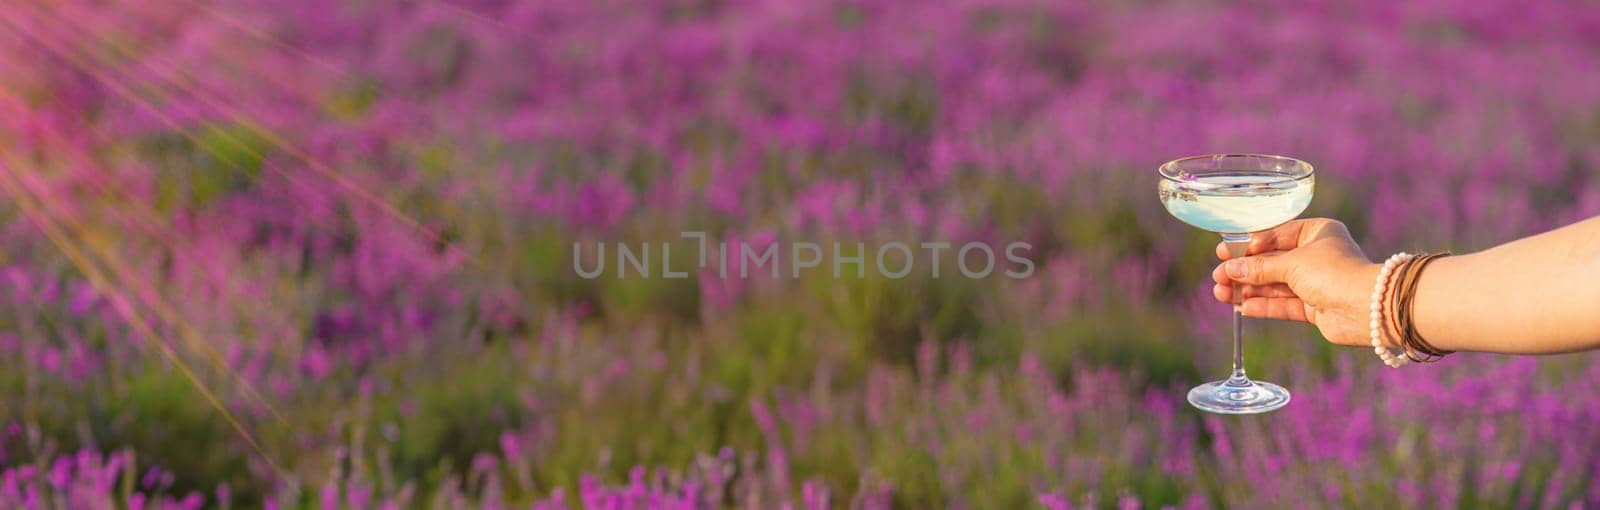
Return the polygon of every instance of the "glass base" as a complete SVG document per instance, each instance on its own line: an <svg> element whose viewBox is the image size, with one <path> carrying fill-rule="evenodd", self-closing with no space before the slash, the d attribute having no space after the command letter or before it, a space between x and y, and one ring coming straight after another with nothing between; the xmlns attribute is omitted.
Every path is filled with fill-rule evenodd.
<svg viewBox="0 0 1600 510"><path fill-rule="evenodd" d="M1291 398L1290 392L1282 387L1271 383L1244 379L1238 380L1230 379L1206 383L1195 387L1188 392L1188 401L1196 408L1213 413L1230 414L1253 414L1269 412L1280 408L1288 404Z"/></svg>

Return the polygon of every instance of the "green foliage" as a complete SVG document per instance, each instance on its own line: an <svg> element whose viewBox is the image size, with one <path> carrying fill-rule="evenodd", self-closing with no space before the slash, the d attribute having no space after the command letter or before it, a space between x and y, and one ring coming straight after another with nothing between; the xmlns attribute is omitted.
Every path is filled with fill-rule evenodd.
<svg viewBox="0 0 1600 510"><path fill-rule="evenodd" d="M619 276L620 265L617 253L618 244L608 242L606 248L606 272L595 280L599 288L599 302L607 313L625 317L661 315L683 322L691 322L697 319L700 308L700 289L694 269L697 246L692 243L672 242L668 251L672 271L685 273L684 277L666 278L662 268L664 242L651 242L646 244L626 243L633 255L643 262L649 277L643 277L635 272L635 268L629 263L626 276ZM583 247L586 252L585 257L592 257L596 250L595 245L591 243Z"/></svg>
<svg viewBox="0 0 1600 510"><path fill-rule="evenodd" d="M381 97L381 88L376 82L369 80L353 80L332 90L322 102L322 107L331 118L347 121L352 121L364 117Z"/></svg>
<svg viewBox="0 0 1600 510"><path fill-rule="evenodd" d="M896 506L906 508L937 508L945 506L944 489L941 485L938 460L932 454L909 447L886 447L878 449L872 465L887 478L895 481L897 489L894 496Z"/></svg>
<svg viewBox="0 0 1600 510"><path fill-rule="evenodd" d="M975 336L981 333L982 321L976 312L984 290L976 281L957 274L954 264L944 264L940 278L933 278L928 270L918 267L906 279L891 279L869 270L865 278L854 278L852 274L840 279L818 278L809 288L813 302L827 303L826 315L840 327L854 354L852 359L860 370L870 361L886 361L910 365L915 359L916 346L924 339L944 340Z"/></svg>
<svg viewBox="0 0 1600 510"><path fill-rule="evenodd" d="M799 385L809 378L817 360L819 348L826 348L813 341L815 332L804 312L791 309L773 308L761 308L739 317L735 325L735 336L718 342L712 354L710 375L712 380L734 396L733 400L742 413L746 395L763 394L780 385Z"/></svg>
<svg viewBox="0 0 1600 510"><path fill-rule="evenodd" d="M141 462L174 474L175 485L170 490L179 494L191 491L206 492L224 482L243 497L258 498L268 489L250 470L249 459L254 454L225 419L178 370L161 364L151 364L125 373L121 381L84 396L79 403L90 418L84 422L92 431L97 447L110 451L128 449L139 452ZM195 448L195 444L214 445L237 445L237 447Z"/></svg>
<svg viewBox="0 0 1600 510"><path fill-rule="evenodd" d="M272 149L270 142L257 127L250 124L217 124L213 123L185 132L155 136L144 140L139 145L138 151L155 164L163 176L157 180L156 209L163 212L201 209L228 195L242 192L250 188L260 177L265 159Z"/></svg>
<svg viewBox="0 0 1600 510"><path fill-rule="evenodd" d="M1177 382L1200 380L1200 374L1191 357L1193 346L1211 343L1221 350L1227 348L1222 339L1199 338L1181 319L1165 314L1114 306L1096 313L1062 323L1050 334L1040 339L1038 353L1042 361L1056 374L1067 374L1083 365L1116 367L1141 375L1154 385L1162 386Z"/></svg>
<svg viewBox="0 0 1600 510"><path fill-rule="evenodd" d="M412 477L422 477L441 463L459 469L468 467L475 452L496 451L500 432L523 425L529 418L521 399L519 379L508 365L477 362L459 363L440 373L437 379L420 379L408 392L410 400L399 405L413 408L400 412L392 418L399 426L399 439L394 449L397 472Z"/></svg>

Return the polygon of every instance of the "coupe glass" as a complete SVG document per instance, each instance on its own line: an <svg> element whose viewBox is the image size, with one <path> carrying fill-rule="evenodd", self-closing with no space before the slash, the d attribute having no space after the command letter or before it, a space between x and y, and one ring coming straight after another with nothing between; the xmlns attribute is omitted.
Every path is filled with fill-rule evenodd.
<svg viewBox="0 0 1600 510"><path fill-rule="evenodd" d="M1308 163L1288 157L1251 154L1217 154L1176 159L1160 166L1159 196L1168 213L1193 226L1221 234L1231 257L1244 257L1252 233L1271 229L1297 217L1311 201L1314 187L1313 167ZM1227 414L1253 414L1276 410L1290 402L1290 392L1279 385L1248 379L1243 364L1241 338L1242 320L1239 293L1235 291L1233 311L1233 368L1229 378L1196 386L1188 394L1189 403L1204 411Z"/></svg>

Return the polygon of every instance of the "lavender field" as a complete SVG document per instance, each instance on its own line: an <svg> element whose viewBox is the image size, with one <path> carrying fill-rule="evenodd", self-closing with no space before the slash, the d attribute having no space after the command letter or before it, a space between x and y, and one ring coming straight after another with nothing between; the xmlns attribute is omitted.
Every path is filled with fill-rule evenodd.
<svg viewBox="0 0 1600 510"><path fill-rule="evenodd" d="M1085 2L1042 0L592 0L18 0L0 8L0 501L2 508L1149 508L1600 508L1600 358L1585 354L1530 359L1461 353L1437 364L1387 369L1369 351L1331 347L1308 325L1250 321L1246 343L1250 371L1295 391L1287 409L1251 418L1203 415L1182 399L1190 385L1226 374L1228 310L1210 297L1215 237L1167 216L1155 197L1156 165L1183 155L1237 151L1290 154L1318 165L1317 195L1307 214L1344 220L1374 259L1401 250L1474 250L1600 213L1600 5L1586 1ZM900 278L824 274L736 277L693 266L692 230L717 243L1028 242L1034 273L960 278L950 257ZM573 253L603 244L668 245L684 278L579 275Z"/></svg>

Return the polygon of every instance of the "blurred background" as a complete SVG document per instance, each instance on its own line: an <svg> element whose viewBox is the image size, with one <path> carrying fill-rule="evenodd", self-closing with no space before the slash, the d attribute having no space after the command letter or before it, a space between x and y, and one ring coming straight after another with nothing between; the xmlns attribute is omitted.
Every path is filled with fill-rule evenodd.
<svg viewBox="0 0 1600 510"><path fill-rule="evenodd" d="M1294 155L1318 166L1317 194L1307 214L1344 220L1375 259L1400 250L1474 250L1600 213L1600 8L1589 1L1199 1L619 0L518 2L491 0L17 0L0 9L0 502L7 507L78 508L701 508L1343 508L1600 508L1600 363L1589 354L1527 359L1462 353L1437 364L1389 370L1367 351L1331 347L1304 324L1247 323L1248 370L1294 391L1294 403L1273 414L1244 418L1203 415L1183 402L1190 385L1224 375L1229 360L1227 308L1209 297L1216 238L1165 215L1155 192L1157 164L1183 155L1245 151ZM1032 277L787 278L578 278L572 244L674 242L688 260L686 229L728 242L1031 242Z"/></svg>

